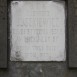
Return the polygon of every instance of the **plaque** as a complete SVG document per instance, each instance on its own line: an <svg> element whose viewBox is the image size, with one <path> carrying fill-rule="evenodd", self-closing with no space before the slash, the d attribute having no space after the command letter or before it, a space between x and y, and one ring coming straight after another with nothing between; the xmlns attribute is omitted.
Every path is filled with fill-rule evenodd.
<svg viewBox="0 0 77 77"><path fill-rule="evenodd" d="M11 4L11 18L10 35L11 39L10 37L11 42L10 47L11 45L11 61L65 61L66 57L65 44L65 2L63 1L53 2L55 1L12 1Z"/></svg>

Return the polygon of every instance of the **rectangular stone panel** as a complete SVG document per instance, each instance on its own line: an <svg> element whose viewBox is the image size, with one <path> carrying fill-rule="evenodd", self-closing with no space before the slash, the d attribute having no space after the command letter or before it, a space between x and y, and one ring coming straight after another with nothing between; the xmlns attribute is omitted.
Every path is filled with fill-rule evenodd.
<svg viewBox="0 0 77 77"><path fill-rule="evenodd" d="M56 2L52 1L12 1L11 4L11 21L10 30L11 50L11 55L10 60L13 61L65 61L66 59L65 42L65 1L54 1Z"/></svg>

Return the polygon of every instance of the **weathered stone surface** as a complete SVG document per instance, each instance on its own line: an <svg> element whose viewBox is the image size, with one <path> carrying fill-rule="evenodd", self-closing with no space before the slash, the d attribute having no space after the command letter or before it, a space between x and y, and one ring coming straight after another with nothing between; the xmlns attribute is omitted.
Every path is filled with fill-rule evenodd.
<svg viewBox="0 0 77 77"><path fill-rule="evenodd" d="M7 8L7 0L0 0L0 6L6 6ZM8 0L8 1L9 1L10 0Z"/></svg>
<svg viewBox="0 0 77 77"><path fill-rule="evenodd" d="M8 21L7 20L7 8L2 6L0 6L0 21ZM3 23L4 22L0 22L1 25L2 23L8 25L6 23L6 22Z"/></svg>
<svg viewBox="0 0 77 77"><path fill-rule="evenodd" d="M10 37L11 43L11 56L10 60L13 61L65 61L66 59L65 42L65 22L66 24L65 19L65 2L63 1L33 1L34 2L30 1L12 1L11 4L11 17L10 17L12 21L11 20L10 31L11 39Z"/></svg>
<svg viewBox="0 0 77 77"><path fill-rule="evenodd" d="M34 63L30 62L31 63L27 62L10 62L9 64L9 68L7 69L0 69L0 77L77 77L77 69L68 69L66 63L67 62L52 62L42 63L38 62Z"/></svg>
<svg viewBox="0 0 77 77"><path fill-rule="evenodd" d="M69 62L69 66L70 68L77 67L77 8L75 6L77 1L75 0L68 0L68 10L67 8L68 12L68 19L67 23L68 21L67 27L68 25L68 32L67 30L68 34L67 32L68 36L67 35L68 38L68 50L69 54L68 52Z"/></svg>
<svg viewBox="0 0 77 77"><path fill-rule="evenodd" d="M32 63L18 62L10 62L9 67L7 70L4 70L0 69L0 77L57 77L55 76L60 77L64 77L64 75L65 75L67 70L65 62L61 62L59 63L55 62L45 63Z"/></svg>
<svg viewBox="0 0 77 77"><path fill-rule="evenodd" d="M77 0L73 0L74 6L75 7L77 7Z"/></svg>
<svg viewBox="0 0 77 77"><path fill-rule="evenodd" d="M7 0L0 0L0 68L6 68L7 67L7 6L5 6L7 4ZM5 3L4 1L6 1ZM3 4L3 5L2 5ZM5 5L4 4L5 4Z"/></svg>

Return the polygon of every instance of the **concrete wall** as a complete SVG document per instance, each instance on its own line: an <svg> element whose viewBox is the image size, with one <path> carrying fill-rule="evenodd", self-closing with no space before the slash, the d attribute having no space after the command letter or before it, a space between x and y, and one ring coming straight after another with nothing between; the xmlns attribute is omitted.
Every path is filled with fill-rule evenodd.
<svg viewBox="0 0 77 77"><path fill-rule="evenodd" d="M77 69L68 69L66 63L67 62L51 62L43 63L37 62L39 63L33 63L19 62L10 62L9 64L9 68L7 69L0 69L0 77L77 77Z"/></svg>
<svg viewBox="0 0 77 77"><path fill-rule="evenodd" d="M11 62L10 60L8 67L8 69L0 69L0 77L77 77L77 69L68 69L67 67L67 63L65 62L51 62L43 63L37 62L39 63L35 63L29 62L31 63L25 62ZM5 7L7 6L3 6L7 3L3 0L2 1L1 3L0 1L0 7Z"/></svg>

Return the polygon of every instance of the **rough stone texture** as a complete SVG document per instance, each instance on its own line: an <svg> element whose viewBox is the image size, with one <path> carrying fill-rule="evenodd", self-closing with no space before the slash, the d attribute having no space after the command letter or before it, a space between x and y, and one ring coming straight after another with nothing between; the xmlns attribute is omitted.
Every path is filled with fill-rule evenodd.
<svg viewBox="0 0 77 77"><path fill-rule="evenodd" d="M0 6L4 6L2 7L7 6L7 0L0 0ZM10 0L8 0L8 1L9 1Z"/></svg>
<svg viewBox="0 0 77 77"><path fill-rule="evenodd" d="M6 7L7 3L7 0L2 0L4 1L0 0L0 68L6 68L7 66L7 5Z"/></svg>
<svg viewBox="0 0 77 77"><path fill-rule="evenodd" d="M66 64L64 62L60 63L62 62L58 63L57 62L43 63L33 63L29 62L31 63L17 62L10 62L9 67L7 70L2 70L1 68L0 73L0 77L57 77L55 76L60 77L64 77L64 74L65 76L67 71Z"/></svg>
<svg viewBox="0 0 77 77"><path fill-rule="evenodd" d="M0 77L77 77L77 69L68 69L67 67L67 63L65 62L52 62L42 63L38 62L40 63L25 62L10 62L9 65L8 69L0 69Z"/></svg>
<svg viewBox="0 0 77 77"><path fill-rule="evenodd" d="M10 62L9 64L9 68L7 69L0 69L0 77L77 77L77 69L68 69L66 63L67 62L54 62L40 63L41 62L37 63L39 62L34 63L30 62Z"/></svg>
<svg viewBox="0 0 77 77"><path fill-rule="evenodd" d="M74 66L74 68L77 67L77 7L76 9L77 0L68 0L68 26L67 24L68 28L68 32L67 30L68 34L68 37L67 35L68 39L68 48L69 54L68 52L69 62L69 67L73 68Z"/></svg>

